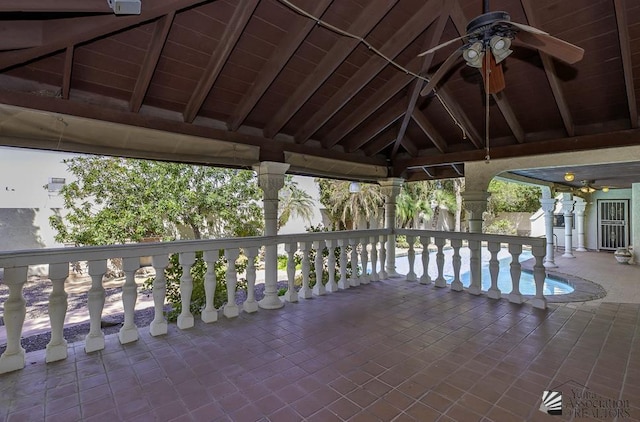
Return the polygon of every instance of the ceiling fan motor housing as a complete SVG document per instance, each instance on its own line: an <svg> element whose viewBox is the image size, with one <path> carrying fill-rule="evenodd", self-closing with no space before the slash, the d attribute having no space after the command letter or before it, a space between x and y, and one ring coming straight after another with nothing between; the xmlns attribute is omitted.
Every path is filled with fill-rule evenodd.
<svg viewBox="0 0 640 422"><path fill-rule="evenodd" d="M503 37L507 37L511 39L515 38L515 31L512 25L508 25L511 20L509 13L503 11L493 11L478 16L470 21L467 25L466 29L468 36L468 44L470 45L476 42L482 42L486 47L493 36L498 35Z"/></svg>

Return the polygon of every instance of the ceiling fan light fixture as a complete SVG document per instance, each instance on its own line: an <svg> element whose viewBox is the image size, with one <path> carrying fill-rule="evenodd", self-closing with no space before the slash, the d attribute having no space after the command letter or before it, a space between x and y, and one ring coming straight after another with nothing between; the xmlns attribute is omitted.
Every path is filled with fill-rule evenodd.
<svg viewBox="0 0 640 422"><path fill-rule="evenodd" d="M606 186L602 188L602 192L609 192L610 188L607 186Z"/></svg>
<svg viewBox="0 0 640 422"><path fill-rule="evenodd" d="M503 36L496 35L491 38L490 43L491 50L496 60L496 64L501 62L513 52L510 48L511 44L511 39Z"/></svg>
<svg viewBox="0 0 640 422"><path fill-rule="evenodd" d="M482 62L484 55L483 44L480 42L476 42L467 48L463 52L463 57L469 66L478 68L482 68Z"/></svg>
<svg viewBox="0 0 640 422"><path fill-rule="evenodd" d="M564 180L570 182L574 180L575 179L575 175L571 172L566 172L564 176Z"/></svg>

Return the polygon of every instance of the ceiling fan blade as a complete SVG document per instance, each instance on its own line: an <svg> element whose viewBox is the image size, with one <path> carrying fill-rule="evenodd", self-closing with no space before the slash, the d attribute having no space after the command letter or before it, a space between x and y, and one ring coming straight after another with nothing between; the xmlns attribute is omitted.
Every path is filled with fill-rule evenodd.
<svg viewBox="0 0 640 422"><path fill-rule="evenodd" d="M517 38L524 45L538 50L569 64L573 64L583 59L584 49L548 34L541 34L522 31L518 33Z"/></svg>
<svg viewBox="0 0 640 422"><path fill-rule="evenodd" d="M418 53L418 57L422 57L426 55L436 51L444 47L454 43L459 40L461 40L467 37L467 35L463 35L465 36L458 37L445 42L419 54Z"/></svg>
<svg viewBox="0 0 640 422"><path fill-rule="evenodd" d="M503 69L501 63L496 64L495 59L491 53L490 57L489 68L489 73L488 71L489 79L488 90L489 94L495 94L505 89L506 85ZM483 80L487 73L485 68L486 60L483 60L483 66L482 70Z"/></svg>
<svg viewBox="0 0 640 422"><path fill-rule="evenodd" d="M428 83L422 90L420 94L422 96L426 95L433 90L438 83L444 76L452 67L455 63L461 56L460 49L453 52L430 78Z"/></svg>
<svg viewBox="0 0 640 422"><path fill-rule="evenodd" d="M531 33L540 34L549 35L548 33L537 28L527 25L515 22L504 20L502 20L495 23L503 23L511 25L523 31Z"/></svg>

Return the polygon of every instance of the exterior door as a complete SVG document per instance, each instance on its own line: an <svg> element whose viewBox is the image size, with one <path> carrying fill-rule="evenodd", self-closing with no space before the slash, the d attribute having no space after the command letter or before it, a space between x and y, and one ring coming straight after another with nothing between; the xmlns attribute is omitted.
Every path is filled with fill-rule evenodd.
<svg viewBox="0 0 640 422"><path fill-rule="evenodd" d="M628 200L598 200L598 217L599 239L599 248L606 250L614 250L621 247L627 247L629 242L629 217L628 212L629 204Z"/></svg>

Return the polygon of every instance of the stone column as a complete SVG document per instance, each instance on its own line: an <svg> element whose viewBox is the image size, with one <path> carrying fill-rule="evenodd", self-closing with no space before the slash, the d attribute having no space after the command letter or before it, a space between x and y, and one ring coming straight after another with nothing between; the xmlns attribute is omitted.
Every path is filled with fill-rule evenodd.
<svg viewBox="0 0 640 422"><path fill-rule="evenodd" d="M544 214L546 245L546 253L543 266L547 268L556 268L558 264L555 264L554 250L553 219L556 203L555 198L541 198L540 201Z"/></svg>
<svg viewBox="0 0 640 422"><path fill-rule="evenodd" d="M396 200L405 179L397 178L390 178L379 182L383 195L385 195L385 228L393 230L395 228L396 216ZM395 264L395 234L392 234L388 237L386 249L386 272L388 276L397 276Z"/></svg>
<svg viewBox="0 0 640 422"><path fill-rule="evenodd" d="M284 176L289 167L289 164L276 162L262 162L254 166L254 171L257 172L259 185L263 192L263 203L265 223L265 236L273 236L277 235L278 192L284 185ZM276 309L280 308L284 305L277 295L277 244L265 245L265 294L263 299L258 302L259 306L264 309Z"/></svg>
<svg viewBox="0 0 640 422"><path fill-rule="evenodd" d="M576 200L574 206L576 223L577 241L577 246L576 251L581 251L579 252L588 251L585 247L585 212L587 203L583 200Z"/></svg>
<svg viewBox="0 0 640 422"><path fill-rule="evenodd" d="M572 242L573 210L575 202L571 193L564 193L563 196L562 203L564 216L565 232L565 251L562 257L567 258L575 258L572 251Z"/></svg>
<svg viewBox="0 0 640 422"><path fill-rule="evenodd" d="M464 206L468 214L469 230L470 233L482 233L483 229L483 214L486 210L487 206L487 202L490 195L487 191L464 191L462 195L464 202Z"/></svg>

